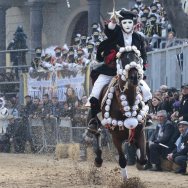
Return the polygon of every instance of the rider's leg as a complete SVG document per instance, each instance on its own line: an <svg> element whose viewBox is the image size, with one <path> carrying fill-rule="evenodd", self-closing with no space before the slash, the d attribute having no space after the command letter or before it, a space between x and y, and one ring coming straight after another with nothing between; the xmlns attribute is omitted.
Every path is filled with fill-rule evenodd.
<svg viewBox="0 0 188 188"><path fill-rule="evenodd" d="M152 99L152 95L149 87L145 81L144 80L140 80L139 87L141 91L143 96L143 100L145 103L149 100Z"/></svg>
<svg viewBox="0 0 188 188"><path fill-rule="evenodd" d="M96 119L96 115L100 112L100 108L99 99L101 91L105 85L109 83L113 77L114 76L109 76L101 74L102 75L99 75L97 80L96 80L94 84L90 95L91 111L91 118L95 119L94 120L95 121L90 121L89 126L88 124L89 128L89 129L93 130L97 130L97 123L95 117Z"/></svg>

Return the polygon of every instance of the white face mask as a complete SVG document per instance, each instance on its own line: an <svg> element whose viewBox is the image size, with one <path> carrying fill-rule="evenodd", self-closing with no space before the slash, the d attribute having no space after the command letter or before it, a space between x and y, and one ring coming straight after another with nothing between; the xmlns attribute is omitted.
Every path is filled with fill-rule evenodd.
<svg viewBox="0 0 188 188"><path fill-rule="evenodd" d="M123 27L124 32L129 34L130 33L133 31L133 27L134 25L133 20L129 19L125 19L121 21L122 29Z"/></svg>

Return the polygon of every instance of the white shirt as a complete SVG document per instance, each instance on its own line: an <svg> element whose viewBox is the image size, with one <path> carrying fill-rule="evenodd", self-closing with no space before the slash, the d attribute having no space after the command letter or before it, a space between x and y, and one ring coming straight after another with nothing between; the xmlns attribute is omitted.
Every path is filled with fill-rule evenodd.
<svg viewBox="0 0 188 188"><path fill-rule="evenodd" d="M132 32L129 34L128 34L124 32L123 33L124 42L125 46L131 46L132 44Z"/></svg>

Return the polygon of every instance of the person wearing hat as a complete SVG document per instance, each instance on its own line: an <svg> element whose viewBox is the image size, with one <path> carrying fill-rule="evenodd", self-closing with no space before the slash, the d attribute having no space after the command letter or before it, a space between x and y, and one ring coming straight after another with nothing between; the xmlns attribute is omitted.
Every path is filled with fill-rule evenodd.
<svg viewBox="0 0 188 188"><path fill-rule="evenodd" d="M147 57L144 45L144 38L139 34L135 32L134 31L134 18L136 18L138 16L132 12L125 9L120 9L122 10L118 11L118 20L119 24L118 26L117 21L115 17L113 15L110 22L106 25L105 26L105 31L104 31L106 35L109 39L110 40L114 41L119 48L121 47L130 46L136 46L137 48L141 53L141 57L143 60L144 70L147 63Z"/></svg>
<svg viewBox="0 0 188 188"><path fill-rule="evenodd" d="M81 48L77 50L77 57L76 61L78 65L87 66L85 65L89 64L90 60L89 62L89 58L88 60L84 55L84 52L82 48Z"/></svg>
<svg viewBox="0 0 188 188"><path fill-rule="evenodd" d="M86 35L82 35L81 38L81 46L82 48L86 47L86 43L87 39Z"/></svg>
<svg viewBox="0 0 188 188"><path fill-rule="evenodd" d="M70 50L65 49L67 48L62 48L62 62L65 63L67 62L68 52Z"/></svg>
<svg viewBox="0 0 188 188"><path fill-rule="evenodd" d="M69 50L68 55L68 63L75 63L75 52L73 47L72 46Z"/></svg>
<svg viewBox="0 0 188 188"><path fill-rule="evenodd" d="M140 10L143 8L144 4L143 5L142 0L135 0L135 4L134 7L139 9Z"/></svg>
<svg viewBox="0 0 188 188"><path fill-rule="evenodd" d="M29 72L37 71L40 67L42 61L41 58L42 52L42 48L41 47L37 47L36 49L35 47L35 58L32 60L30 70L29 68Z"/></svg>
<svg viewBox="0 0 188 188"><path fill-rule="evenodd" d="M74 39L74 44L76 48L80 45L80 37L78 36L77 35Z"/></svg>
<svg viewBox="0 0 188 188"><path fill-rule="evenodd" d="M179 167L175 172L176 173L185 174L186 172L188 157L188 121L181 121L177 124L180 134L180 135L175 144L176 146L176 147L172 152L168 154L167 159L176 163Z"/></svg>
<svg viewBox="0 0 188 188"><path fill-rule="evenodd" d="M143 68L145 71L146 67L145 69L147 62L147 56L145 48L144 39L141 35L135 32L134 31L134 19L136 16L134 13L125 9L122 9L115 14L117 14L119 21L119 25L117 24L116 15L114 18L114 14L111 18L111 21L106 25L105 26L105 33L109 40L110 41L111 41L119 48L129 46L136 46L139 51L140 51L142 60L143 60ZM152 98L152 93L151 95L150 89L147 84L143 79L141 82L142 84L139 85L141 90L143 94L144 102L146 102Z"/></svg>

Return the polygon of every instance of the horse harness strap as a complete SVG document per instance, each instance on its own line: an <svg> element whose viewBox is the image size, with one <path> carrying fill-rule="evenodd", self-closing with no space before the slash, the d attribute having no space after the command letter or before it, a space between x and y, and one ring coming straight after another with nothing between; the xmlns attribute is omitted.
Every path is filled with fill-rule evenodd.
<svg viewBox="0 0 188 188"><path fill-rule="evenodd" d="M103 106L105 103L106 102L109 91L109 89L117 83L118 77L119 76L114 76L116 77L113 77L111 81L105 94L102 100L101 104L101 108L102 110Z"/></svg>

